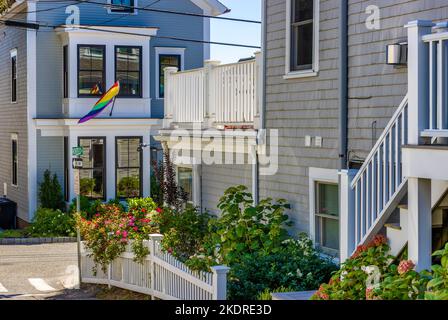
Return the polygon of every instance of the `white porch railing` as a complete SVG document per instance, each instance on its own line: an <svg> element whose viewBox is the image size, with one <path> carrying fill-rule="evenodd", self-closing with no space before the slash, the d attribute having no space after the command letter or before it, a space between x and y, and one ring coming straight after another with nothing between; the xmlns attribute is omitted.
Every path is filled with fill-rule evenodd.
<svg viewBox="0 0 448 320"><path fill-rule="evenodd" d="M206 62L204 68L186 71L178 72L176 68L165 68L165 116L167 127L172 123L198 123L206 122L220 124L253 124L259 113L259 84L261 72L261 55L256 53L256 59L232 64L220 65L219 62L211 61Z"/></svg>
<svg viewBox="0 0 448 320"><path fill-rule="evenodd" d="M429 95L427 95L427 99L429 100L426 105L428 117L428 121L427 125L424 129L423 136L434 137L448 137L448 69L448 32L440 32L436 33L428 34L422 37L423 42L427 44L425 56L427 59L426 65L427 64L429 72Z"/></svg>
<svg viewBox="0 0 448 320"><path fill-rule="evenodd" d="M341 245L342 260L350 256L358 245L366 243L371 237L377 233L400 200L405 190L407 179L403 176L402 167L402 147L408 142L408 100L407 95L398 108L357 174L352 179L342 178L341 188L347 188L341 194L342 212L348 216L341 219L343 238Z"/></svg>
<svg viewBox="0 0 448 320"><path fill-rule="evenodd" d="M105 284L149 295L164 300L226 300L226 293L227 273L229 268L223 266L213 267L211 273L191 271L189 268L168 253L162 251L160 242L163 236L159 235L153 235L150 240L145 242L150 251L150 255L148 255L142 264L133 261L134 257L130 243L127 247L126 251L109 265L107 273L102 272L100 265L96 276L93 272L94 263L93 259L83 245L81 253L81 270L82 282L86 283Z"/></svg>

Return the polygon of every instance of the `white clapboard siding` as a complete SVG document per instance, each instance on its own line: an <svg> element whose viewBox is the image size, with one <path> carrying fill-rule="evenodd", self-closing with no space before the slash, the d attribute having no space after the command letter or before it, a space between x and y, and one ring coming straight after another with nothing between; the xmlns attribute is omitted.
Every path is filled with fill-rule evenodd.
<svg viewBox="0 0 448 320"><path fill-rule="evenodd" d="M94 263L90 253L82 245L82 257L81 261L82 281L86 283L105 284L149 295L164 300L225 300L226 294L226 275L229 269L225 267L216 267L212 268L213 273L199 272L190 270L187 266L168 253L163 251L160 242L163 236L159 235L153 235L150 240L145 242L150 251L150 255L146 257L142 264L135 262L133 253L130 245L127 246L126 251L122 254L108 266L107 272L103 272L99 266L96 276L93 272Z"/></svg>

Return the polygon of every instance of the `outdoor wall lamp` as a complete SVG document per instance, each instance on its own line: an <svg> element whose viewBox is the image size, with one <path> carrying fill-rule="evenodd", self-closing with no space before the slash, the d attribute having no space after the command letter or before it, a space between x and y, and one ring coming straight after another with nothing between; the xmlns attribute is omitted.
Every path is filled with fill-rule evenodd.
<svg viewBox="0 0 448 320"><path fill-rule="evenodd" d="M402 65L407 65L408 46L407 42L400 42L402 43L398 43L387 45L386 50L386 64L389 65L399 66Z"/></svg>
<svg viewBox="0 0 448 320"><path fill-rule="evenodd" d="M137 152L142 152L143 150L143 148L150 147L150 145L148 144L140 143L138 149L137 147Z"/></svg>

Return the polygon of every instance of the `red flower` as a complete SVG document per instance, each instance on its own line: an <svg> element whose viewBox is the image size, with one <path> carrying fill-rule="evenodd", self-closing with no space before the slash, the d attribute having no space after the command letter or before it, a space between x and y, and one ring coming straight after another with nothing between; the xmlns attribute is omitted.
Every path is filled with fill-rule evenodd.
<svg viewBox="0 0 448 320"><path fill-rule="evenodd" d="M155 210L159 213L162 213L164 211L160 208L158 208Z"/></svg>
<svg viewBox="0 0 448 320"><path fill-rule="evenodd" d="M397 270L400 275L404 274L413 269L414 269L415 265L411 260L404 260L400 262Z"/></svg>
<svg viewBox="0 0 448 320"><path fill-rule="evenodd" d="M143 208L141 210L142 213L147 213L147 209Z"/></svg>

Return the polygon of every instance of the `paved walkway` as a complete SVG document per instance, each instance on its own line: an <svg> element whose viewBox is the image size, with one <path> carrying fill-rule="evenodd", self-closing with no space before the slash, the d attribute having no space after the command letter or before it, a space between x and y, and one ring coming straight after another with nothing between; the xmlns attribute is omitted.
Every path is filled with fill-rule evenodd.
<svg viewBox="0 0 448 320"><path fill-rule="evenodd" d="M78 284L76 243L57 243L53 244L31 245L8 245L0 246L0 299L51 299L67 297L71 299L82 298L89 298L77 290L72 290Z"/></svg>

